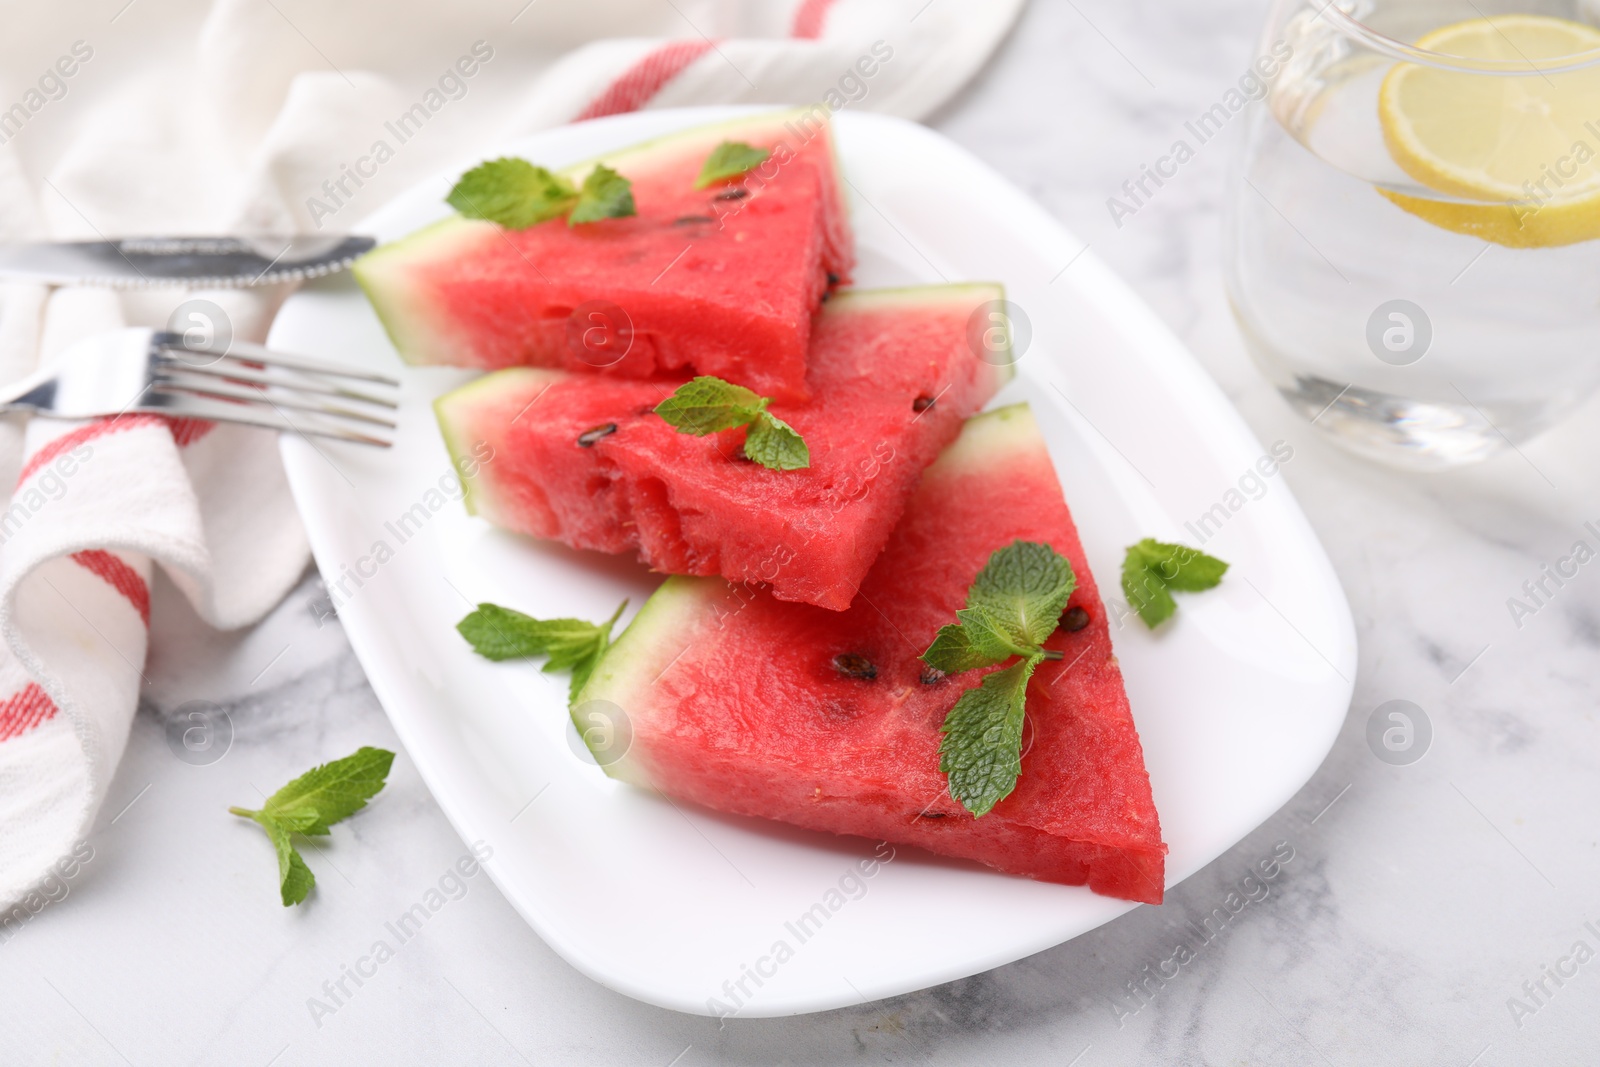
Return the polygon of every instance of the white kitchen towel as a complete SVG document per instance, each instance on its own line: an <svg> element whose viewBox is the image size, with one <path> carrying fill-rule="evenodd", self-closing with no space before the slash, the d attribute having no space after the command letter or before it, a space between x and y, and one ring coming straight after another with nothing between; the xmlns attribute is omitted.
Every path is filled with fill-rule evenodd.
<svg viewBox="0 0 1600 1067"><path fill-rule="evenodd" d="M303 231L341 233L409 184L466 165L507 138L557 124L638 109L720 103L823 104L924 117L977 71L1012 25L1024 0L460 0L427 6L311 0L119 0L99 5L37 5L11 13L0 47L0 239L83 239L140 234ZM153 570L159 564L207 621L223 629L250 624L273 606L302 573L308 552L270 433L133 414L86 423L0 418L0 485L14 486L0 523L0 931L44 905L36 884L90 831L120 758L144 682ZM0 283L0 383L45 366L76 339L123 324L229 330L235 338L261 341L286 291L132 293Z"/></svg>

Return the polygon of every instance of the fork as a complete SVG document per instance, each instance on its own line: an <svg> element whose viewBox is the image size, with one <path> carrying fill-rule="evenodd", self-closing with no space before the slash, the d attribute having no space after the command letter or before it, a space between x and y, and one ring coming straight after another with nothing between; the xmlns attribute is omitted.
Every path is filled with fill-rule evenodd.
<svg viewBox="0 0 1600 1067"><path fill-rule="evenodd" d="M387 376L277 352L261 346L234 341L221 348L186 343L183 335L144 328L126 328L96 335L70 346L52 366L0 391L0 412L25 411L72 419L147 413L237 423L381 447L392 445L399 381Z"/></svg>

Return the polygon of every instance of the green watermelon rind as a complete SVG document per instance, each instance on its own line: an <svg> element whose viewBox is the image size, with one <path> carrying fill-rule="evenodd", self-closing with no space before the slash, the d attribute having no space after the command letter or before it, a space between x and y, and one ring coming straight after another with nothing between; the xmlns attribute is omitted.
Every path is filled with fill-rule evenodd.
<svg viewBox="0 0 1600 1067"><path fill-rule="evenodd" d="M416 353L449 351L456 344L442 334L436 322L420 312L423 302L412 299L406 282L416 263L453 254L459 249L490 238L498 230L494 223L452 215L396 240L385 243L363 255L351 266L351 274L363 291L397 353L409 365L428 365L428 361L417 358Z"/></svg>
<svg viewBox="0 0 1600 1067"><path fill-rule="evenodd" d="M578 721L578 709L588 701L603 700L616 705L633 723L648 712L648 690L687 649L705 637L704 628L717 624L719 605L735 620L742 600L732 585L719 578L671 576L652 594L624 632L614 641L570 706L579 735L587 738L584 724ZM924 479L966 475L987 470L1004 470L1010 454L1037 449L1040 434L1029 405L1023 401L968 418L960 435L923 474ZM644 754L632 749L619 758L596 752L597 761L609 776L646 788L654 788Z"/></svg>
<svg viewBox="0 0 1600 1067"><path fill-rule="evenodd" d="M923 473L924 480L951 475L960 475L991 468L1003 470L1009 454L1020 452L1030 453L1038 447L1041 436L1029 403L1023 401L997 408L969 418L964 425L960 434Z"/></svg>
<svg viewBox="0 0 1600 1067"><path fill-rule="evenodd" d="M489 485L479 475L482 465L477 449L484 439L473 436L474 417L479 399L493 400L501 394L503 385L509 380L554 381L571 376L566 372L550 368L528 367L513 367L485 374L436 398L433 403L434 413L447 451L463 489L463 502L468 513L495 521L496 510Z"/></svg>
<svg viewBox="0 0 1600 1067"><path fill-rule="evenodd" d="M640 697L695 640L699 628L710 621L718 601L724 598L738 604L732 585L720 578L670 576L655 590L619 638L614 640L582 689L571 702L568 711L579 733L608 776L645 788L652 788L651 778L632 748L618 759L595 751L579 712L584 705L593 700L608 701L621 709L631 723L644 706Z"/></svg>
<svg viewBox="0 0 1600 1067"><path fill-rule="evenodd" d="M500 228L492 222L451 215L398 239L385 243L363 255L351 267L352 274L367 297L395 349L409 365L427 365L416 353L445 353L458 346L422 313L422 302L410 299L404 280L415 263L448 257L462 247L492 238ZM815 106L749 115L675 132L560 168L558 173L579 183L597 165L603 163L625 173L622 168L635 169L638 159L750 126L780 123L787 119L815 115ZM844 180L833 136L827 139L837 189L844 189ZM848 219L848 198L841 198L840 207Z"/></svg>

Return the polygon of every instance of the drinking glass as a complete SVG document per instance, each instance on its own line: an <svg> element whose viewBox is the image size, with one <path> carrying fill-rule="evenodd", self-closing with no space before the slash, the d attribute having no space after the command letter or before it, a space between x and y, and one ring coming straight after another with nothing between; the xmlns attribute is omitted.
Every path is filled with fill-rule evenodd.
<svg viewBox="0 0 1600 1067"><path fill-rule="evenodd" d="M1600 47L1587 44L1598 1L1493 3L1480 0L1275 0L1258 54L1276 69L1262 103L1250 106L1227 200L1223 263L1229 297L1251 356L1291 405L1319 428L1358 453L1415 469L1440 469L1480 460L1546 430L1600 387L1600 235ZM1470 164L1512 169L1508 193L1453 185L1402 164L1379 108L1386 77L1406 67L1423 67L1452 103L1418 121L1456 125L1449 138L1468 147ZM1502 56L1455 56L1415 42L1444 26L1488 19L1486 34L1507 38ZM1553 56L1516 48L1515 20L1527 15L1566 20L1579 47Z"/></svg>

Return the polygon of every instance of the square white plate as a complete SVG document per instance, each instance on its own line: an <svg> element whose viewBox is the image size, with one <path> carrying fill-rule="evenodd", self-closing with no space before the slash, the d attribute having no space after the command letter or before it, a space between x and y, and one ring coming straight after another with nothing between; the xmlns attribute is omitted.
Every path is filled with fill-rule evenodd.
<svg viewBox="0 0 1600 1067"><path fill-rule="evenodd" d="M528 664L492 664L475 656L453 628L474 602L486 599L542 616L607 617L623 596L637 609L657 581L639 565L516 538L492 529L439 491L453 477L428 404L465 372L407 371L398 444L388 453L285 436L282 452L316 555L350 640L410 756L463 839L495 849L487 868L512 905L572 965L619 992L672 1009L705 1014L738 996L742 1017L810 1012L890 996L986 970L1080 935L1136 906L1076 888L1032 882L901 848L869 878L853 877L874 844L679 806L607 779L582 748L565 712L565 682ZM859 244L859 286L970 280L1001 280L1033 332L1015 379L994 403L1029 400L1043 429L1104 596L1116 598L1122 548L1144 536L1196 543L1186 526L1220 502L1227 520L1204 547L1234 565L1219 590L1183 598L1177 619L1153 635L1134 619L1113 630L1169 849L1168 885L1181 881L1239 840L1297 793L1328 752L1348 707L1357 658L1353 622L1330 563L1280 476L1263 479L1269 491L1237 508L1239 484L1265 453L1216 386L1155 316L1048 214L976 159L926 128L897 119L844 113L836 120ZM357 287L345 276L308 286L285 305L269 337L271 346L393 371L399 360ZM643 112L551 131L493 150L556 166L749 108ZM444 215L450 174L416 188L367 220L359 230L392 240ZM827 919L802 942L790 924L820 903Z"/></svg>

